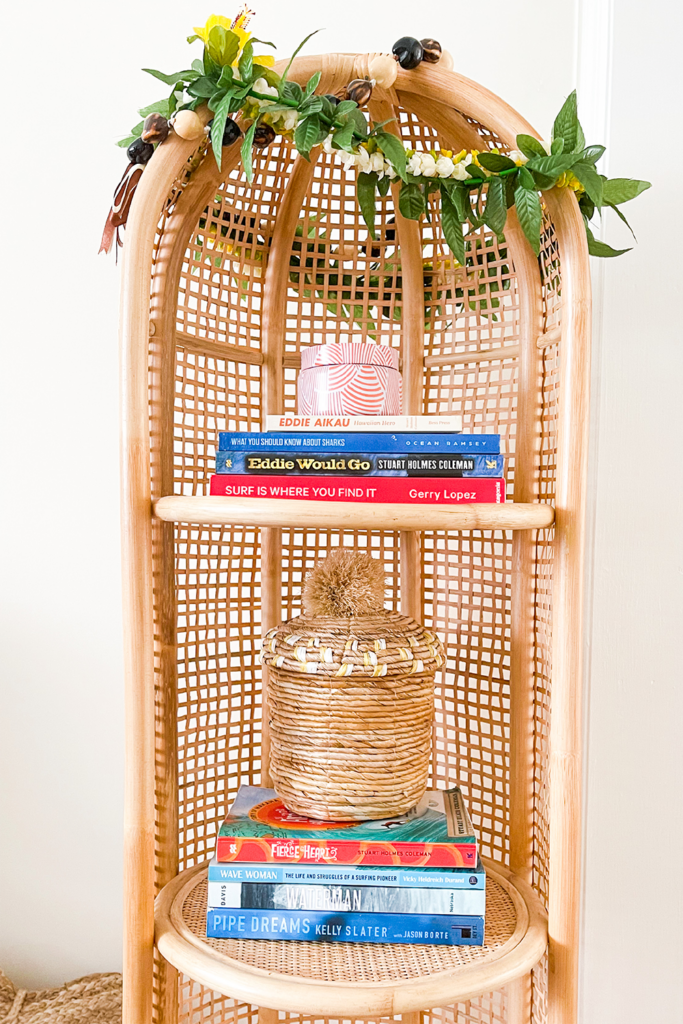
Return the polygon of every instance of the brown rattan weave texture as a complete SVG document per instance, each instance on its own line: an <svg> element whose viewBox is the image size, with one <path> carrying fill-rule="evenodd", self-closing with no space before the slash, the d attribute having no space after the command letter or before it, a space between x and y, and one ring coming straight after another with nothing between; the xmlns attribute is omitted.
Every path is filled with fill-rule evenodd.
<svg viewBox="0 0 683 1024"><path fill-rule="evenodd" d="M183 140L171 139L157 150L137 192L124 251L124 525L128 622L129 750L125 1023L149 1020L152 943L151 897L184 869L200 864L212 855L218 824L241 783L267 782L260 639L264 630L300 613L303 576L338 544L361 549L381 560L389 582L387 606L421 621L443 641L446 661L436 679L430 786L461 785L485 855L515 870L549 906L555 951L553 975L542 960L530 979L450 1008L431 1011L432 1024L573 1024L576 995L576 942L579 647L588 297L585 249L574 199L567 192L546 198L543 247L537 262L511 216L503 240L483 228L468 236L466 267L455 267L444 241L437 211L418 224L402 220L389 193L377 211L377 242L370 243L355 201L355 177L324 152L299 160L287 139L255 154L254 185L246 185L235 150L224 150L223 173ZM558 527L541 530L397 531L327 528L323 508L315 528L284 520L278 529L151 520L150 498L206 494L219 430L259 430L264 412L294 411L300 346L363 338L399 348L408 412L459 413L465 431L498 431L507 457L508 499L556 504ZM392 92L375 91L371 113L377 120L396 116L397 131L414 148L510 147L529 126L503 103L458 75L424 67L400 74ZM158 1024L253 1024L255 1011L177 974L154 952L153 1015ZM325 971L326 950L275 949L281 944L243 943L239 952L279 971ZM296 60L292 74L300 81L322 66L321 90L330 92L364 69L363 57L330 55ZM345 953L350 985L362 976L394 970L393 952ZM400 954L401 970L418 976L432 953L417 946ZM187 908L194 928L201 929L196 901ZM576 385L561 405L568 375ZM301 1024L309 1019L290 1014L279 1018Z"/></svg>

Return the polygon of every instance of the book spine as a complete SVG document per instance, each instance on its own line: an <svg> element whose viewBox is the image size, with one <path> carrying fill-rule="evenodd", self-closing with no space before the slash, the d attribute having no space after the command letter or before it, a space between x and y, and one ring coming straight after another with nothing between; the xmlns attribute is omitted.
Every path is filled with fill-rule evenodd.
<svg viewBox="0 0 683 1024"><path fill-rule="evenodd" d="M452 915L483 915L485 911L485 890L428 889L366 886L308 885L273 884L256 882L240 883L208 882L208 907L213 908L319 911L333 912L337 911L371 913Z"/></svg>
<svg viewBox="0 0 683 1024"><path fill-rule="evenodd" d="M250 939L341 942L406 943L445 945L482 945L484 940L484 916L468 916L373 914L337 912L278 911L258 910L246 911L209 909L207 913L207 937Z"/></svg>
<svg viewBox="0 0 683 1024"><path fill-rule="evenodd" d="M219 451L254 451L267 450L276 452L319 450L326 453L333 452L419 453L464 454L500 454L500 434L413 433L398 432L390 433L335 433L279 432L263 433L257 432L243 433L221 432L219 436Z"/></svg>
<svg viewBox="0 0 683 1024"><path fill-rule="evenodd" d="M332 866L245 863L231 862L222 864L213 861L208 868L208 883L263 882L272 884L373 886L428 889L437 888L484 891L486 887L486 876L480 865L475 869L452 869L448 871L440 871L436 869L421 870L376 868L338 865Z"/></svg>
<svg viewBox="0 0 683 1024"><path fill-rule="evenodd" d="M266 415L266 431L303 431L394 432L450 432L459 433L462 429L462 420L461 416L439 415L356 416L320 415L301 416L291 414L277 415Z"/></svg>
<svg viewBox="0 0 683 1024"><path fill-rule="evenodd" d="M329 475L371 477L391 476L396 477L421 477L440 476L461 478L478 477L501 477L504 470L503 457L499 455L463 454L442 455L367 453L350 454L315 451L303 453L264 450L258 453L219 450L216 454L216 474L314 476Z"/></svg>
<svg viewBox="0 0 683 1024"><path fill-rule="evenodd" d="M312 479L277 476L266 476L254 479L232 474L216 474L211 477L210 494L216 496L253 498L382 503L427 504L455 505L473 503L505 503L505 481L500 478L454 478L450 479L430 477L416 479L395 477L360 478L323 476Z"/></svg>
<svg viewBox="0 0 683 1024"><path fill-rule="evenodd" d="M220 863L237 861L297 864L301 863L363 865L421 868L429 867L452 868L477 868L477 842L426 843L418 842L370 842L366 840L352 840L346 841L297 839L293 837L279 838L273 836L251 837L220 835L216 843L216 860Z"/></svg>

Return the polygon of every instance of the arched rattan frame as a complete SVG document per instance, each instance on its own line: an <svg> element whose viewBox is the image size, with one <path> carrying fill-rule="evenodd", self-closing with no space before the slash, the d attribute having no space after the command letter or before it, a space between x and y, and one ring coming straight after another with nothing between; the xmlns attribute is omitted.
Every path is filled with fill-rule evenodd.
<svg viewBox="0 0 683 1024"><path fill-rule="evenodd" d="M540 845L547 844L547 897L549 946L547 993L533 997L528 975L510 985L504 1009L471 1018L466 1008L456 1020L535 1021L570 1024L576 1020L580 859L582 586L589 377L590 284L585 233L575 198L569 190L554 190L543 196L553 260L561 265L561 289L555 281L552 310L543 290L541 270L511 213L505 237L512 256L519 307L517 343L488 355L515 361L516 384L514 508L506 522L484 508L450 522L426 512L423 530L512 528L510 573L509 722L505 757L509 791L505 829L508 864L524 886L536 882L533 865ZM236 507L213 518L211 502L179 496L175 505L172 430L178 339L191 350L220 358L243 359L246 351L227 342L179 336L176 323L177 298L188 242L217 188L239 163L238 147L225 151L222 173L198 145L173 135L157 151L140 182L131 211L124 250L121 313L123 451L123 526L127 713L126 742L124 1023L178 1020L178 993L170 971L154 952L154 894L178 874L177 611L175 593L174 523L265 523L261 530L261 622L265 628L281 619L282 530L260 510ZM375 90L372 112L377 119L399 108L433 128L444 145L486 148L481 136L490 133L502 147L512 147L518 132L536 133L503 101L460 75L424 65L412 72L400 71L392 91ZM293 164L272 227L262 300L260 374L263 411L281 411L284 373L296 362L283 350L293 236L316 166L298 158ZM401 332L406 412L422 411L424 368L424 277L420 228L396 214L403 277ZM525 519L524 506L541 499L554 505L554 534L545 533L552 575L552 640L545 638L552 660L552 714L549 719L549 759L539 764L540 706L537 665L539 538L553 516L549 509ZM399 530L402 610L418 618L423 614L419 533L398 514L386 527ZM368 54L297 58L290 76L301 82L322 67L321 91L331 92L367 69ZM556 440L550 460L542 449L539 403L548 391ZM364 520L339 514L328 525L382 529L380 505ZM542 770L549 778L539 813L537 777ZM212 1015L204 1007L202 1019L225 1020L224 1008ZM551 381L544 361L553 358L556 374ZM551 475L555 484L543 490L543 480Z"/></svg>

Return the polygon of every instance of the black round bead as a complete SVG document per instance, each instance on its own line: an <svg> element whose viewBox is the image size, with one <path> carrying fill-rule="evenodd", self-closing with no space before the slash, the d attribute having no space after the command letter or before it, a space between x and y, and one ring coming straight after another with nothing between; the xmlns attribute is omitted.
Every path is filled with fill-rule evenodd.
<svg viewBox="0 0 683 1024"><path fill-rule="evenodd" d="M146 164L151 158L154 152L154 146L150 143L144 141L138 137L127 149L127 154L129 161L138 164Z"/></svg>
<svg viewBox="0 0 683 1024"><path fill-rule="evenodd" d="M337 106L341 102L339 97L333 94L325 94L325 98L331 102L333 106Z"/></svg>
<svg viewBox="0 0 683 1024"><path fill-rule="evenodd" d="M231 145L241 137L242 133L240 129L234 120L230 118L228 118L225 125L223 134L222 145L224 147ZM213 129L214 119L208 122L207 127L212 131Z"/></svg>
<svg viewBox="0 0 683 1024"><path fill-rule="evenodd" d="M416 68L421 62L423 58L423 47L419 40L413 37L402 37L395 42L392 48L392 52L398 61L399 65L405 70L410 70Z"/></svg>
<svg viewBox="0 0 683 1024"><path fill-rule="evenodd" d="M225 125L222 142L223 147L229 146L236 142L241 137L242 133L238 125L232 118L228 118Z"/></svg>
<svg viewBox="0 0 683 1024"><path fill-rule="evenodd" d="M275 131L271 125L265 123L259 125L256 129L253 139L253 145L258 148L263 148L271 144L274 140L276 135Z"/></svg>
<svg viewBox="0 0 683 1024"><path fill-rule="evenodd" d="M440 43L434 39L430 38L420 40L423 50L423 61L427 63L438 63L442 53L442 48Z"/></svg>

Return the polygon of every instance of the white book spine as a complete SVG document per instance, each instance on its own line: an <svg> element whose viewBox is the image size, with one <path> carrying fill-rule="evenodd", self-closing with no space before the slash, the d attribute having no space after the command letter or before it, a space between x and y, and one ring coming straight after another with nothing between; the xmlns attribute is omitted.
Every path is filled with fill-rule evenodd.
<svg viewBox="0 0 683 1024"><path fill-rule="evenodd" d="M405 432L460 433L462 429L462 420L461 416L438 415L349 417L329 415L300 416L294 414L266 415L266 431L318 431L363 432Z"/></svg>
<svg viewBox="0 0 683 1024"><path fill-rule="evenodd" d="M208 882L208 906L212 908L227 908L229 909L241 907L241 897L242 883L238 882L234 883L212 882Z"/></svg>

